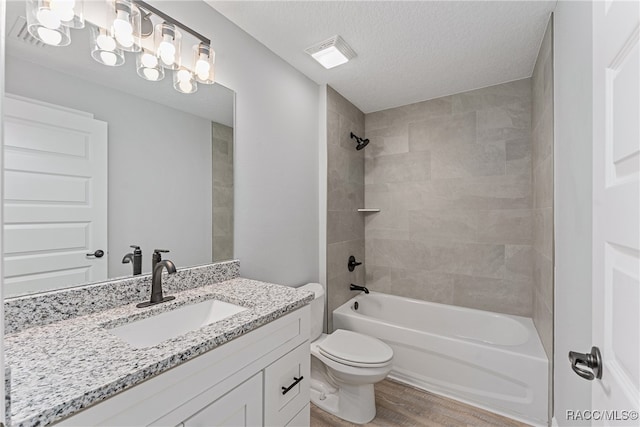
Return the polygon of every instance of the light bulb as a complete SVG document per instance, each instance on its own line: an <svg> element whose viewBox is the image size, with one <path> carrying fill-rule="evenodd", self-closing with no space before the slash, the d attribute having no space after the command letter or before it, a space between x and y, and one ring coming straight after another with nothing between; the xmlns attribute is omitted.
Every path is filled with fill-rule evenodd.
<svg viewBox="0 0 640 427"><path fill-rule="evenodd" d="M206 56L205 55L201 55L199 60L196 62L195 67L195 72L199 79L203 80L207 80L209 77L210 71L210 67L211 69L209 62L205 59L202 57L206 58Z"/></svg>
<svg viewBox="0 0 640 427"><path fill-rule="evenodd" d="M117 13L116 18L113 23L114 30L115 36L118 41L122 46L129 47L133 45L133 25L129 22L130 18L130 14L123 10L118 10Z"/></svg>
<svg viewBox="0 0 640 427"><path fill-rule="evenodd" d="M113 51L116 47L116 43L113 37L109 36L105 34L101 34L97 37L96 42L98 46L101 50L109 51Z"/></svg>
<svg viewBox="0 0 640 427"><path fill-rule="evenodd" d="M184 81L181 81L179 82L179 86L182 92L189 93L192 91L193 87L192 83L188 80Z"/></svg>
<svg viewBox="0 0 640 427"><path fill-rule="evenodd" d="M100 51L100 56L104 64L110 66L114 66L117 62L117 56L115 53L108 51L102 51L101 53Z"/></svg>
<svg viewBox="0 0 640 427"><path fill-rule="evenodd" d="M43 27L38 27L37 31L40 39L47 44L56 46L60 44L62 40L62 35L57 31Z"/></svg>
<svg viewBox="0 0 640 427"><path fill-rule="evenodd" d="M49 4L51 9L58 17L61 21L65 22L73 20L75 15L74 10L75 4L75 0L51 0Z"/></svg>
<svg viewBox="0 0 640 427"><path fill-rule="evenodd" d="M177 75L179 82L188 81L191 79L191 74L188 70L184 69L182 69L178 71Z"/></svg>
<svg viewBox="0 0 640 427"><path fill-rule="evenodd" d="M121 46L125 47L126 48L130 48L134 43L134 39L132 35L130 34L124 34L120 33L120 36L116 35L116 37Z"/></svg>
<svg viewBox="0 0 640 427"><path fill-rule="evenodd" d="M177 72L178 86L182 92L189 93L193 90L193 85L191 81L192 77L191 73L187 69L182 69Z"/></svg>
<svg viewBox="0 0 640 427"><path fill-rule="evenodd" d="M37 13L37 18L40 24L49 29L56 29L60 27L61 23L60 19L56 13L51 10L47 8L40 8Z"/></svg>
<svg viewBox="0 0 640 427"><path fill-rule="evenodd" d="M144 67L154 69L152 68L156 68L158 64L158 60L156 56L152 54L148 53L143 53L141 59L141 63L142 63Z"/></svg>
<svg viewBox="0 0 640 427"><path fill-rule="evenodd" d="M129 13L122 10L117 10L117 16L113 23L114 29L117 35L119 33L122 35L133 35L133 28L129 20Z"/></svg>
<svg viewBox="0 0 640 427"><path fill-rule="evenodd" d="M175 47L172 43L167 41L160 42L158 49L159 53L162 60L166 65L171 65L175 63L175 55L176 51ZM164 36L167 37L169 36Z"/></svg>
<svg viewBox="0 0 640 427"><path fill-rule="evenodd" d="M157 81L159 78L160 74L158 70L154 68L145 68L144 67L143 72L145 76L148 80Z"/></svg>

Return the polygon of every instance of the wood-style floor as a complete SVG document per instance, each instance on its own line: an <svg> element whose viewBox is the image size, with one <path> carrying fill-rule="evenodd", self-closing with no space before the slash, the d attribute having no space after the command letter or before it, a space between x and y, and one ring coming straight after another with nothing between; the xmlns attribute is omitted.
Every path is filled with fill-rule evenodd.
<svg viewBox="0 0 640 427"><path fill-rule="evenodd" d="M523 427L528 425L463 403L427 392L387 379L375 385L376 403L377 412L376 417L365 426L389 427L394 426L415 426L478 427ZM311 404L311 427L349 427L358 425L347 422L324 411Z"/></svg>

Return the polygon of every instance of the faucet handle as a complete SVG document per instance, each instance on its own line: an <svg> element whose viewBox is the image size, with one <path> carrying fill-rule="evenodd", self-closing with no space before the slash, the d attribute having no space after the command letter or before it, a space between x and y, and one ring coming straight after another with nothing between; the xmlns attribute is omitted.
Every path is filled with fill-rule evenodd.
<svg viewBox="0 0 640 427"><path fill-rule="evenodd" d="M169 251L170 250L160 249L154 249L154 252L152 256L152 270L155 270L156 264L162 260L162 253L168 253Z"/></svg>
<svg viewBox="0 0 640 427"><path fill-rule="evenodd" d="M140 249L140 246L136 245L130 245L130 248L132 248L136 250Z"/></svg>

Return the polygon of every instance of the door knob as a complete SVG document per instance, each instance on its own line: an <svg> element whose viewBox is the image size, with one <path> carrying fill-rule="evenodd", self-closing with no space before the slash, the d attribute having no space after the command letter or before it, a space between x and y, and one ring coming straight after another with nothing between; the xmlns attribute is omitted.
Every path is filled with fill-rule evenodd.
<svg viewBox="0 0 640 427"><path fill-rule="evenodd" d="M100 258L104 256L104 251L99 249L100 250L96 250L94 253L90 253L86 254L87 257L91 257Z"/></svg>
<svg viewBox="0 0 640 427"><path fill-rule="evenodd" d="M580 353L572 351L569 352L569 358L573 371L581 377L590 381L595 378L600 379L602 378L602 359L598 347L593 346L590 353Z"/></svg>

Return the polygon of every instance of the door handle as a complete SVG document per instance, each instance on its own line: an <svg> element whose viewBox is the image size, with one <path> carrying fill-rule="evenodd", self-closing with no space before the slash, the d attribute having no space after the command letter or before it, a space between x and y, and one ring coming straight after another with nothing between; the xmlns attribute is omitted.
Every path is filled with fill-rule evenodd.
<svg viewBox="0 0 640 427"><path fill-rule="evenodd" d="M573 371L581 377L590 381L595 378L600 379L602 378L602 359L598 347L593 346L590 353L580 353L572 351L569 352L569 358Z"/></svg>
<svg viewBox="0 0 640 427"><path fill-rule="evenodd" d="M96 250L94 253L90 253L86 254L87 257L91 257L100 258L104 256L104 251L99 249L100 250Z"/></svg>

